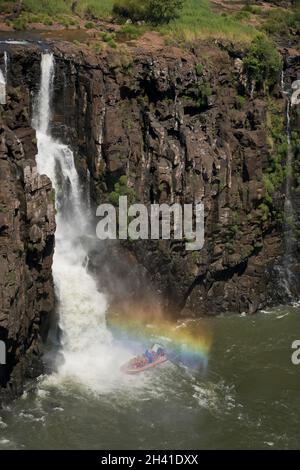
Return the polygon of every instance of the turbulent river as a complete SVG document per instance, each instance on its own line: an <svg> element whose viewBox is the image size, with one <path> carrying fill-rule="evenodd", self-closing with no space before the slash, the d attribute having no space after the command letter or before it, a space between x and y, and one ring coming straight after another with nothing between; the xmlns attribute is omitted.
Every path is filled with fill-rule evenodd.
<svg viewBox="0 0 300 470"><path fill-rule="evenodd" d="M292 342L299 337L299 307L283 307L248 317L233 315L209 319L213 340L206 372L196 372L167 363L139 377L127 377L119 375L117 365L125 360L112 343L111 353L106 358L94 357L93 362L94 368L99 371L97 386L92 382L89 387L75 379L64 379L55 375L41 378L38 390L25 393L23 397L5 409L0 411L0 448L5 449L171 449L256 448L280 448L284 449L299 448L300 436L299 421L300 399L300 367L291 363ZM201 323L193 322L191 328L201 328Z"/></svg>

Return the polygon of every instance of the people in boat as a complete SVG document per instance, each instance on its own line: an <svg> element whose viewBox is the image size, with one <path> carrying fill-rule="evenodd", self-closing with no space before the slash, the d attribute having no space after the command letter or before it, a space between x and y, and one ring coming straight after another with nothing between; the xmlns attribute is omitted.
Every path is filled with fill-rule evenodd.
<svg viewBox="0 0 300 470"><path fill-rule="evenodd" d="M131 361L131 365L135 368L137 369L145 366L148 362L146 358L142 355L135 358Z"/></svg>
<svg viewBox="0 0 300 470"><path fill-rule="evenodd" d="M159 347L156 354L159 356L157 357L165 356L166 354L165 350L163 348Z"/></svg>
<svg viewBox="0 0 300 470"><path fill-rule="evenodd" d="M160 359L162 357L166 355L166 351L163 348L159 347L156 351L147 349L143 355L137 357L132 359L131 364L134 368L138 369L144 367L149 364L151 364L156 361Z"/></svg>
<svg viewBox="0 0 300 470"><path fill-rule="evenodd" d="M149 364L153 363L155 359L155 352L153 351L146 350L144 354L144 355L146 358Z"/></svg>

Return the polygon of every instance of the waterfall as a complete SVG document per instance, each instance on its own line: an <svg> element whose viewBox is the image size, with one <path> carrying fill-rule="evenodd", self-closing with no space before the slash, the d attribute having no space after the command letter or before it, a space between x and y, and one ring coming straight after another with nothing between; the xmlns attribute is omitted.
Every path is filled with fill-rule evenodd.
<svg viewBox="0 0 300 470"><path fill-rule="evenodd" d="M87 167L86 174L86 201L87 213L88 217L91 217L92 215L91 195L91 175L89 170Z"/></svg>
<svg viewBox="0 0 300 470"><path fill-rule="evenodd" d="M0 70L0 104L6 104L6 91L7 73L7 57L5 52L4 55L4 69L5 67L4 75L1 69Z"/></svg>
<svg viewBox="0 0 300 470"><path fill-rule="evenodd" d="M4 69L6 82L7 82L8 76L8 55L7 51L4 51Z"/></svg>
<svg viewBox="0 0 300 470"><path fill-rule="evenodd" d="M95 167L96 173L101 173L101 167L103 158L102 151L103 140L104 132L104 126L105 120L106 108L104 104L103 106L100 113L99 127L99 131L97 144L98 152L97 158L95 163Z"/></svg>
<svg viewBox="0 0 300 470"><path fill-rule="evenodd" d="M58 368L57 376L61 378L70 378L93 387L106 382L111 364L116 359L111 352L112 337L107 329L105 315L107 307L105 296L97 290L96 282L87 271L88 250L86 237L89 226L88 213L86 209L86 200L81 193L80 184L74 161L74 155L70 148L51 137L51 105L52 93L55 75L55 66L53 54L43 53L41 61L41 76L40 89L36 103L33 121L36 129L38 147L37 164L39 173L48 175L55 189L57 216L56 244L53 265L53 272L59 312L59 322L62 333L62 346L63 362Z"/></svg>
<svg viewBox="0 0 300 470"><path fill-rule="evenodd" d="M293 161L294 157L291 138L291 109L292 103L290 93L286 89L284 72L282 72L282 90L286 100L286 125L287 147L286 170L285 196L284 211L284 244L283 267L283 275L284 279L283 282L284 288L290 300L294 297L292 292L293 282L293 274L290 268L292 262L295 249L295 237L294 233L295 213L292 191L293 181Z"/></svg>

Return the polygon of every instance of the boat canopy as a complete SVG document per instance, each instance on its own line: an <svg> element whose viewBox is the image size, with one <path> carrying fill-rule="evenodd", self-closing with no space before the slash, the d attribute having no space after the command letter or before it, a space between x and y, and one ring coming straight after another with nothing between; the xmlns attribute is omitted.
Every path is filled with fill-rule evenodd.
<svg viewBox="0 0 300 470"><path fill-rule="evenodd" d="M156 343L156 344L153 345L151 349L152 351L156 352L160 349L164 350L165 348L161 345Z"/></svg>

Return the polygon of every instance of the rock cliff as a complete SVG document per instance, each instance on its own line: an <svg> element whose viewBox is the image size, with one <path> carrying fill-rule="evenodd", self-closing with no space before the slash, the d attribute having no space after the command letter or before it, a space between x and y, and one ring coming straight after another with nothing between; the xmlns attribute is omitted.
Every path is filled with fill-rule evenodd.
<svg viewBox="0 0 300 470"><path fill-rule="evenodd" d="M48 178L37 173L35 158L37 152L35 134L30 121L31 110L28 89L21 83L16 87L7 86L7 105L0 105L0 267L0 339L6 343L6 365L0 366L0 385L7 387L0 392L0 398L13 397L21 393L23 388L24 378L35 377L42 372L40 338L46 329L49 316L54 308L54 292L51 267L54 246L55 214L51 183Z"/></svg>
<svg viewBox="0 0 300 470"><path fill-rule="evenodd" d="M134 200L149 204L153 202L184 203L203 202L205 207L205 246L201 252L186 253L183 242L173 241L123 243L124 247L132 253L139 264L143 265L161 297L166 310L194 314L216 314L224 311L253 312L266 305L282 299L277 271L282 254L282 229L284 198L284 182L282 176L269 195L266 176L272 169L280 142L286 140L285 119L286 103L279 82L270 93L254 88L243 71L243 52L218 44L204 44L186 51L173 47L165 47L153 36L152 44L140 42L124 49L122 54L110 51L95 58L89 51L77 52L65 44L56 45L57 67L55 124L56 132L69 142L76 151L78 167L83 178L88 168L92 180L91 195L96 203L109 199L122 175L126 175ZM286 66L290 74L290 83L299 76L299 55L291 50ZM98 267L91 257L91 267L100 275L103 271L102 262ZM281 155L280 167L284 168L285 155Z"/></svg>
<svg viewBox="0 0 300 470"><path fill-rule="evenodd" d="M91 251L90 268L114 298L115 284L123 284L122 296L139 297L143 285L152 284L165 310L173 314L210 315L228 311L253 313L265 305L278 303L286 294L280 290L280 267L283 250L283 236L284 178L278 174L278 160L284 169L284 157L277 152L286 137L285 116L286 100L279 83L269 93L253 85L245 73L243 65L244 52L230 45L206 43L187 49L165 46L156 34L148 41L139 40L116 50L108 49L96 54L89 47L60 41L46 45L54 52L56 64L51 132L74 150L78 170L84 190L88 190L94 205L110 200L122 176L126 176L127 188L133 200L146 203L203 203L205 208L205 246L200 252L186 252L184 242L174 241L124 242L121 246L113 244L101 255L97 246ZM8 102L1 107L0 188L1 304L0 319L1 335L8 341L8 364L1 378L4 385L9 379L13 390L22 386L21 377L39 372L39 337L47 328L47 322L54 306L54 297L51 267L54 244L55 218L50 180L36 173L35 159L36 149L34 129L30 126L31 112L40 79L40 45L12 46L9 56ZM287 50L285 64L288 86L300 76L299 53ZM298 248L295 254L294 271L298 277ZM293 128L297 126L297 113L293 114ZM273 175L271 189L267 177Z"/></svg>

